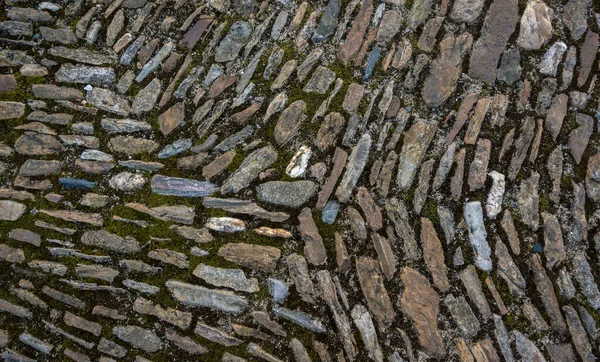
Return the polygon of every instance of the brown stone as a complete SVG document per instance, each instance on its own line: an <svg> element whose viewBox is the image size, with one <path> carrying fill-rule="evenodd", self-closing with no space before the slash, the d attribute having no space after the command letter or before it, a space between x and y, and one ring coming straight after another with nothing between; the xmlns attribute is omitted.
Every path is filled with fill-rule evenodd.
<svg viewBox="0 0 600 362"><path fill-rule="evenodd" d="M506 47L506 43L515 30L516 25L518 21L519 10L517 1L511 0L492 1L481 29L481 35L474 45L470 60L469 69L469 76L480 79L488 83L493 83L496 78L496 71L500 58Z"/></svg>
<svg viewBox="0 0 600 362"><path fill-rule="evenodd" d="M548 110L546 117L546 125L554 141L556 140L559 134L562 127L563 121L567 111L568 103L568 94L560 94L555 96Z"/></svg>
<svg viewBox="0 0 600 362"><path fill-rule="evenodd" d="M425 263L432 277L434 283L440 291L447 292L450 287L448 279L444 257L444 250L440 240L438 237L433 224L428 218L421 218L421 232L420 237Z"/></svg>
<svg viewBox="0 0 600 362"><path fill-rule="evenodd" d="M224 91L228 88L236 83L237 79L235 76L226 75L222 75L213 82L210 88L208 93L208 97L212 99L217 97Z"/></svg>
<svg viewBox="0 0 600 362"><path fill-rule="evenodd" d="M281 251L274 247L242 243L228 243L218 249L218 255L226 259L227 260L246 267L267 272L273 271L281 255Z"/></svg>
<svg viewBox="0 0 600 362"><path fill-rule="evenodd" d="M374 259L367 257L358 257L356 260L356 268L361 288L367 302L367 306L377 321L381 330L384 330L393 323L396 316L390 299L383 283L383 279L378 264Z"/></svg>
<svg viewBox="0 0 600 362"><path fill-rule="evenodd" d="M360 46L363 42L364 35L369 25L373 11L373 0L368 0L363 3L359 12L353 21L351 30L349 32L344 42L340 48L339 57L343 62L348 62L353 60L359 52Z"/></svg>
<svg viewBox="0 0 600 362"><path fill-rule="evenodd" d="M401 277L404 287L400 304L403 311L412 321L417 332L419 342L426 353L435 358L440 358L446 355L446 352L441 334L437 326L437 319L439 312L439 296L431 286L428 280L421 274L417 271L409 267L405 267L402 272Z"/></svg>
<svg viewBox="0 0 600 362"><path fill-rule="evenodd" d="M197 21L193 27L188 30L178 44L180 47L184 47L190 50L194 48L197 43L201 38L204 32L213 21L213 17L208 15L200 15Z"/></svg>
<svg viewBox="0 0 600 362"><path fill-rule="evenodd" d="M211 178L223 172L236 156L236 151L231 150L218 156L213 161L202 168L202 176L210 179Z"/></svg>
<svg viewBox="0 0 600 362"><path fill-rule="evenodd" d="M590 73L597 54L600 40L599 35L589 30L585 38L584 42L581 48L580 57L580 70L579 75L577 79L577 83L578 87L582 87L586 83Z"/></svg>
<svg viewBox="0 0 600 362"><path fill-rule="evenodd" d="M299 223L298 229L300 233L301 237L305 244L304 249L304 253L309 263L313 265L321 265L325 263L327 259L327 255L323 240L318 231L318 229L313 219L311 209L307 207L301 210L301 212L298 217Z"/></svg>
<svg viewBox="0 0 600 362"><path fill-rule="evenodd" d="M348 86L348 89L342 104L342 108L349 113L355 112L359 105L363 97L364 91L365 89L363 85L357 83L353 83Z"/></svg>
<svg viewBox="0 0 600 362"><path fill-rule="evenodd" d="M370 192L364 187L359 187L356 197L358 203L365 215L368 225L374 230L380 230L383 226L383 220L380 208L377 205Z"/></svg>
<svg viewBox="0 0 600 362"><path fill-rule="evenodd" d="M333 158L333 167L330 175L319 193L318 198L316 205L316 210L322 210L331 195L336 184L344 169L348 156L347 152L340 148L336 148Z"/></svg>
<svg viewBox="0 0 600 362"><path fill-rule="evenodd" d="M472 41L472 36L468 33L464 33L456 37L452 35L447 35L440 44L440 54L432 63L429 74L423 85L422 95L423 99L429 107L438 107L446 101L456 88L456 84L462 70L462 59L471 47Z"/></svg>
<svg viewBox="0 0 600 362"><path fill-rule="evenodd" d="M324 152L328 150L328 148L335 144L338 135L341 131L345 123L345 119L340 113L336 112L332 112L325 116L318 131L315 143L317 147L320 151Z"/></svg>
<svg viewBox="0 0 600 362"><path fill-rule="evenodd" d="M397 260L395 255L387 239L377 233L372 233L371 238L375 249L377 253L381 268L388 280L391 280L396 270Z"/></svg>
<svg viewBox="0 0 600 362"><path fill-rule="evenodd" d="M545 271L538 254L533 254L528 262L531 269L536 287L546 311L549 317L552 328L560 332L566 331L567 327L560 311L560 306L557 299L552 282Z"/></svg>
<svg viewBox="0 0 600 362"><path fill-rule="evenodd" d="M160 115L158 118L159 125L160 127L160 131L166 136L169 134L178 126L183 122L185 115L185 106L183 102L179 102Z"/></svg>

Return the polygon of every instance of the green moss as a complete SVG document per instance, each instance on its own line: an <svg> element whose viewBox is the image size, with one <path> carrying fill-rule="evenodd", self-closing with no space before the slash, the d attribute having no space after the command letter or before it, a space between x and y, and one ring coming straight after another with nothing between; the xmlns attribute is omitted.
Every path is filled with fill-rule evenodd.
<svg viewBox="0 0 600 362"><path fill-rule="evenodd" d="M508 331L509 330L517 330L523 332L527 331L530 325L530 323L525 316L517 311L510 311L504 315L504 323Z"/></svg>
<svg viewBox="0 0 600 362"><path fill-rule="evenodd" d="M227 167L227 169L231 172L233 172L237 170L240 166L244 160L246 156L244 154L240 153L236 153L233 159Z"/></svg>
<svg viewBox="0 0 600 362"><path fill-rule="evenodd" d="M545 212L549 212L551 208L551 202L549 194L545 193L541 193L539 196L539 211L540 213Z"/></svg>
<svg viewBox="0 0 600 362"><path fill-rule="evenodd" d="M324 245L328 255L328 259L335 260L336 255L335 244L335 233L337 230L336 222L332 225L327 224L323 222L321 216L321 212L315 208L312 209L313 218L314 220L320 235L322 237Z"/></svg>

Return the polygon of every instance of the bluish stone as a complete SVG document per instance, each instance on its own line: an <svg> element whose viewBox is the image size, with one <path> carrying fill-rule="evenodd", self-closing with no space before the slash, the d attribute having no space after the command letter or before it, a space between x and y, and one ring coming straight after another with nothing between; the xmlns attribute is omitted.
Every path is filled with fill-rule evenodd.
<svg viewBox="0 0 600 362"><path fill-rule="evenodd" d="M340 206L339 202L335 200L329 200L325 206L322 211L322 221L326 223L327 224L331 225L335 222Z"/></svg>
<svg viewBox="0 0 600 362"><path fill-rule="evenodd" d="M377 62L380 55L380 50L378 46L375 46L372 50L369 56L368 62L366 67L365 72L363 79L365 81L369 80L371 76Z"/></svg>
<svg viewBox="0 0 600 362"><path fill-rule="evenodd" d="M186 197L203 197L211 195L217 188L217 186L207 181L200 181L192 179L172 177L161 175L155 175L152 179L151 184L152 192L162 195Z"/></svg>
<svg viewBox="0 0 600 362"><path fill-rule="evenodd" d="M276 302L282 302L286 300L289 294L289 286L284 282L280 280L272 278L268 278L267 281L269 292L275 303Z"/></svg>
<svg viewBox="0 0 600 362"><path fill-rule="evenodd" d="M90 181L81 179L65 178L59 178L59 184L64 187L68 188L89 190L94 189L95 185L95 182Z"/></svg>
<svg viewBox="0 0 600 362"><path fill-rule="evenodd" d="M537 243L535 243L533 247L533 251L537 253L541 253L543 252L543 248L542 248L541 244Z"/></svg>
<svg viewBox="0 0 600 362"><path fill-rule="evenodd" d="M341 0L330 0L321 17L320 22L318 26L315 30L311 39L314 43L318 43L324 41L334 33L338 20L338 15L340 10L341 4Z"/></svg>
<svg viewBox="0 0 600 362"><path fill-rule="evenodd" d="M160 159L165 159L186 151L191 148L192 144L192 138L183 138L185 139L180 139L168 145L162 150L159 152L158 157Z"/></svg>

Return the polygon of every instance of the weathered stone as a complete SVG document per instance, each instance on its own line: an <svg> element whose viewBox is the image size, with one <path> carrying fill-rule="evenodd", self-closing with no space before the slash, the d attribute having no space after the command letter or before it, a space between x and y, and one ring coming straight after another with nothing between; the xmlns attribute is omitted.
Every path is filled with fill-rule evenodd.
<svg viewBox="0 0 600 362"><path fill-rule="evenodd" d="M449 290L450 286L447 275L443 249L441 242L438 237L433 224L428 218L421 218L421 231L420 238L426 265L430 273L435 284L440 291L445 292Z"/></svg>
<svg viewBox="0 0 600 362"><path fill-rule="evenodd" d="M158 120L160 131L166 136L183 123L185 115L185 108L184 103L181 102L176 104L160 115L159 114Z"/></svg>
<svg viewBox="0 0 600 362"><path fill-rule="evenodd" d="M481 282L473 265L469 265L467 268L460 272L460 278L467 291L470 298L477 307L482 316L484 321L489 319L492 314L487 300L484 294L483 294Z"/></svg>
<svg viewBox="0 0 600 362"><path fill-rule="evenodd" d="M369 357L375 361L379 362L383 362L383 355L378 341L377 334L370 315L367 309L360 304L356 304L352 310L351 315L359 331L364 344L367 349Z"/></svg>
<svg viewBox="0 0 600 362"><path fill-rule="evenodd" d="M587 260L585 251L581 250L576 252L572 259L573 266L572 273L579 285L579 289L586 299L588 305L596 310L600 309L600 292L593 276L591 266Z"/></svg>
<svg viewBox="0 0 600 362"><path fill-rule="evenodd" d="M311 181L305 180L300 181L289 182L279 181L272 181L261 184L257 188L257 197L262 201L271 204L283 206L291 208L299 208L306 203L309 199L315 195L318 185Z"/></svg>
<svg viewBox="0 0 600 362"><path fill-rule="evenodd" d="M5 261L9 263L23 263L25 260L25 254L23 250L18 248L14 248L4 244L0 244L0 259Z"/></svg>
<svg viewBox="0 0 600 362"><path fill-rule="evenodd" d="M117 94L107 89L95 87L86 93L86 101L92 105L102 110L116 114L125 117L130 113L131 109L128 101Z"/></svg>
<svg viewBox="0 0 600 362"><path fill-rule="evenodd" d="M443 357L446 353L443 341L440 332L437 327L437 319L439 311L439 296L431 287L426 278L417 271L409 267L405 267L402 272L401 277L404 287L400 304L403 311L411 319L418 334L419 343L426 353L432 356Z"/></svg>
<svg viewBox="0 0 600 362"><path fill-rule="evenodd" d="M560 331L566 331L566 325L561 313L560 312L560 308L554 289L552 282L546 273L540 259L539 255L535 254L530 257L529 265L533 274L533 278L538 292L542 298L541 299L545 309L550 318L550 323L553 329Z"/></svg>
<svg viewBox="0 0 600 362"><path fill-rule="evenodd" d="M365 297L369 309L377 321L381 330L385 330L394 321L396 314L394 310L390 299L383 283L383 279L379 267L374 259L367 257L358 257L356 260L356 268L362 292Z"/></svg>
<svg viewBox="0 0 600 362"><path fill-rule="evenodd" d="M316 333L322 333L326 332L326 328L320 320L315 319L309 315L301 311L293 310L280 306L273 307L273 312L277 317L284 318L300 326Z"/></svg>
<svg viewBox="0 0 600 362"><path fill-rule="evenodd" d="M472 339L478 332L480 328L480 324L464 296L460 296L456 299L452 294L448 294L444 300L444 301L459 329L463 336L468 339Z"/></svg>
<svg viewBox="0 0 600 362"><path fill-rule="evenodd" d="M110 86L114 81L116 76L113 68L99 67L91 67L83 65L73 65L69 63L61 65L60 69L55 74L55 79L57 82L74 83L91 84L97 86Z"/></svg>
<svg viewBox="0 0 600 362"><path fill-rule="evenodd" d="M472 36L468 32L455 37L452 35L447 35L440 44L440 56L433 61L430 72L423 85L422 98L429 107L438 107L444 103L456 89L456 83L462 69L462 60L465 54L470 50L472 42Z"/></svg>
<svg viewBox="0 0 600 362"><path fill-rule="evenodd" d="M202 197L211 195L216 190L216 186L209 182L205 181L199 181L191 179L172 177L161 175L155 175L152 177L151 184L152 192L162 195L186 197Z"/></svg>
<svg viewBox="0 0 600 362"><path fill-rule="evenodd" d="M340 47L339 58L344 62L348 62L354 60L359 51L360 46L363 41L364 35L369 25L373 11L373 4L372 0L368 0L362 4L359 12L353 21L352 26L344 42Z"/></svg>
<svg viewBox="0 0 600 362"><path fill-rule="evenodd" d="M365 133L360 139L356 146L353 149L348 161L344 175L336 191L336 196L340 202L347 202L350 198L355 187L362 173L367 162L372 141L369 133Z"/></svg>
<svg viewBox="0 0 600 362"><path fill-rule="evenodd" d="M284 144L292 138L299 130L304 118L304 113L306 109L306 102L299 100L290 105L290 106L283 111L274 129L274 137L277 143L281 145Z"/></svg>
<svg viewBox="0 0 600 362"><path fill-rule="evenodd" d="M277 160L277 153L273 146L269 145L268 146L255 150L247 156L236 171L225 181L220 190L222 194L236 193L245 188L265 169L272 165Z"/></svg>
<svg viewBox="0 0 600 362"><path fill-rule="evenodd" d="M281 212L270 212L249 201L236 199L224 199L209 197L205 197L203 200L203 206L207 208L218 208L229 212L245 214L251 215L276 222L283 222L289 218L289 214Z"/></svg>
<svg viewBox="0 0 600 362"><path fill-rule="evenodd" d="M195 213L193 209L189 207L180 205L166 206L161 206L150 208L142 204L136 203L127 203L124 205L138 211L144 213L161 220L166 221L171 221L189 225L193 223Z"/></svg>
<svg viewBox="0 0 600 362"><path fill-rule="evenodd" d="M468 177L468 183L471 191L477 190L481 188L485 185L485 181L487 176L487 169L491 151L491 141L486 139L479 139L477 142L477 146L474 158L470 166Z"/></svg>
<svg viewBox="0 0 600 362"><path fill-rule="evenodd" d="M140 251L140 246L136 239L130 236L123 238L117 235L104 230L99 230L97 231L86 231L81 238L81 242L85 245L93 246L121 253L134 253Z"/></svg>
<svg viewBox="0 0 600 362"><path fill-rule="evenodd" d="M333 35L335 29L338 21L338 15L340 10L341 4L341 0L330 0L324 10L319 23L312 36L311 39L314 43L319 43L324 41L328 38Z"/></svg>
<svg viewBox="0 0 600 362"><path fill-rule="evenodd" d="M25 104L17 102L10 102L0 101L0 120L6 120L11 119L18 118L22 117L25 113Z"/></svg>
<svg viewBox="0 0 600 362"><path fill-rule="evenodd" d="M268 272L272 271L275 267L281 255L281 251L274 247L250 244L242 243L229 243L219 248L218 255L232 262L249 268Z"/></svg>
<svg viewBox="0 0 600 362"><path fill-rule="evenodd" d="M317 299L314 285L310 277L306 259L300 255L294 253L288 256L286 260L290 276L301 299L306 303L315 304Z"/></svg>
<svg viewBox="0 0 600 362"><path fill-rule="evenodd" d="M162 343L160 339L153 331L132 325L126 325L124 326L117 326L113 327L113 334L118 338L128 343L149 353L153 353L163 348Z"/></svg>
<svg viewBox="0 0 600 362"><path fill-rule="evenodd" d="M552 26L551 19L553 16L553 10L546 5L543 0L531 0L527 5L521 19L519 36L517 40L517 43L521 48L531 50L540 49L552 33Z"/></svg>
<svg viewBox="0 0 600 362"><path fill-rule="evenodd" d="M598 47L600 42L600 38L598 34L591 31L588 31L583 44L581 48L580 57L580 70L579 75L577 79L577 83L578 87L582 87L586 83L592 68L593 64L595 60Z"/></svg>
<svg viewBox="0 0 600 362"><path fill-rule="evenodd" d="M26 132L16 140L14 147L16 152L24 155L37 156L56 154L64 151L64 147L53 135L41 134L30 132Z"/></svg>
<svg viewBox="0 0 600 362"><path fill-rule="evenodd" d="M224 62L231 61L237 58L238 54L242 47L249 42L252 29L248 22L238 21L231 26L229 32L221 42L215 53L215 62Z"/></svg>

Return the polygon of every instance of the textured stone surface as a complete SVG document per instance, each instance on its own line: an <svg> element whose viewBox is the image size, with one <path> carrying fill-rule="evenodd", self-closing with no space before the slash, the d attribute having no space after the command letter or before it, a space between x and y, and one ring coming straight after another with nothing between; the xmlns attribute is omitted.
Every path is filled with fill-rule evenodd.
<svg viewBox="0 0 600 362"><path fill-rule="evenodd" d="M593 361L599 347L596 316L600 308L598 281L600 174L597 126L600 111L597 100L600 13L596 2L589 0L364 0L280 1L238 0L115 0L39 2L6 0L0 18L0 272L3 277L0 304L0 359L15 361L50 360L109 361L324 361Z"/></svg>

